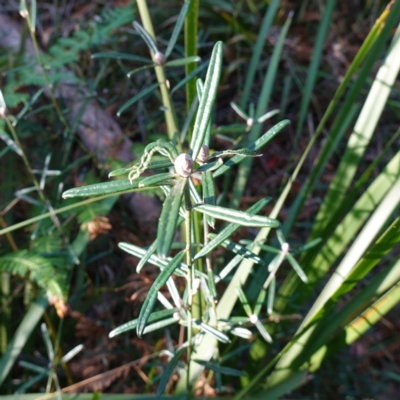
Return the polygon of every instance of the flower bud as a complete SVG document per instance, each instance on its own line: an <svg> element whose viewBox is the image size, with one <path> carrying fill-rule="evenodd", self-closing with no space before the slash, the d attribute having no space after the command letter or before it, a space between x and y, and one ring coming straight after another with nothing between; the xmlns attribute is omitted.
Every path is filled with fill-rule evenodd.
<svg viewBox="0 0 400 400"><path fill-rule="evenodd" d="M159 52L158 52L154 54L154 62L158 65L163 65L165 62L165 57L163 53Z"/></svg>
<svg viewBox="0 0 400 400"><path fill-rule="evenodd" d="M252 127L254 123L254 119L252 118L248 118L250 119L247 119L246 123L249 128L250 128Z"/></svg>
<svg viewBox="0 0 400 400"><path fill-rule="evenodd" d="M193 173L194 163L192 158L189 154L181 153L175 160L174 165L176 173L181 176L185 178L191 175L192 171Z"/></svg>
<svg viewBox="0 0 400 400"><path fill-rule="evenodd" d="M209 149L207 145L202 145L198 154L197 159L199 161L203 163L205 163L207 160L209 156Z"/></svg>
<svg viewBox="0 0 400 400"><path fill-rule="evenodd" d="M258 321L258 316L254 314L252 314L249 318L250 322L254 324Z"/></svg>
<svg viewBox="0 0 400 400"><path fill-rule="evenodd" d="M283 243L281 246L281 251L285 254L289 253L290 248L288 243Z"/></svg>

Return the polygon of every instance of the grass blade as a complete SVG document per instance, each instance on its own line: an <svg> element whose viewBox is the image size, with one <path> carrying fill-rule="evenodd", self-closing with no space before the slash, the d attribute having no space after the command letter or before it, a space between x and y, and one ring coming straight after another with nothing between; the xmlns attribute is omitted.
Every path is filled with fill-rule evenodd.
<svg viewBox="0 0 400 400"><path fill-rule="evenodd" d="M275 46L263 84L260 96L258 101L255 119L257 119L265 114L268 108L269 103L279 63L285 39L292 20L292 14L290 14L282 29L277 42ZM252 159L248 157L240 166L238 172L237 177L233 186L232 197L230 207L235 209L238 208L240 199L244 191L248 178L252 164ZM249 135L249 142L253 143L259 138L263 124L254 124Z"/></svg>
<svg viewBox="0 0 400 400"><path fill-rule="evenodd" d="M42 294L29 308L8 346L6 352L0 360L0 386L6 378L28 339L37 325L48 305L48 299Z"/></svg>

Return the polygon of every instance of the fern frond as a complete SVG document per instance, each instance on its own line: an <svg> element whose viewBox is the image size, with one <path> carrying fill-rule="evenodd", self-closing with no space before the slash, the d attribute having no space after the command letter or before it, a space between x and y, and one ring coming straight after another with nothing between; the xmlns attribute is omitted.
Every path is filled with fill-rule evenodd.
<svg viewBox="0 0 400 400"><path fill-rule="evenodd" d="M14 275L25 277L29 275L29 279L37 284L41 288L46 290L49 298L53 297L62 298L66 295L66 268L56 268L52 265L51 260L41 256L32 251L22 250L22 251L7 254L0 257L0 272L8 272Z"/></svg>

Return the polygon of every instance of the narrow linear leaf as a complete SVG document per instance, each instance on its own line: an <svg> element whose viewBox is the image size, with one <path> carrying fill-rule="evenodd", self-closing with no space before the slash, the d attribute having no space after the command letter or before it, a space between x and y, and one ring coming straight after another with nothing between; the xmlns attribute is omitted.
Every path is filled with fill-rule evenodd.
<svg viewBox="0 0 400 400"><path fill-rule="evenodd" d="M243 148L245 149L232 150L228 150L216 152L211 155L214 157L222 157L234 155L238 155L246 157L259 157L263 154L259 154L254 151L249 149L250 148Z"/></svg>
<svg viewBox="0 0 400 400"><path fill-rule="evenodd" d="M222 164L223 166L223 160L220 158L216 159L218 160L207 162L207 163L202 165L198 168L197 168L196 172L201 172L212 171L218 169Z"/></svg>
<svg viewBox="0 0 400 400"><path fill-rule="evenodd" d="M258 296L255 307L254 308L254 314L258 316L260 313L266 297L266 290L262 288Z"/></svg>
<svg viewBox="0 0 400 400"><path fill-rule="evenodd" d="M136 272L139 273L143 267L148 261L153 254L155 253L157 244L157 243L156 239L149 247L144 255L140 260L136 268Z"/></svg>
<svg viewBox="0 0 400 400"><path fill-rule="evenodd" d="M170 38L167 48L165 52L165 58L167 59L172 52L173 49L176 43L178 37L180 33L186 17L190 4L190 2L185 2L182 7Z"/></svg>
<svg viewBox="0 0 400 400"><path fill-rule="evenodd" d="M209 122L216 97L222 67L223 51L223 46L222 42L217 42L214 47L207 73L204 85L204 89L201 98L194 126L192 139L190 147L191 149L191 155L194 160L197 158L200 149L204 142L204 138L206 134Z"/></svg>
<svg viewBox="0 0 400 400"><path fill-rule="evenodd" d="M158 49L156 44L154 40L150 34L136 21L133 21L133 26L135 29L140 35L145 42L148 47L151 51L154 54L158 53Z"/></svg>
<svg viewBox="0 0 400 400"><path fill-rule="evenodd" d="M287 259L290 263L294 270L302 281L305 283L308 283L308 279L306 275L294 257L289 253L286 256Z"/></svg>
<svg viewBox="0 0 400 400"><path fill-rule="evenodd" d="M216 299L217 297L217 293L215 283L215 278L212 270L209 270L208 273L208 285L210 294L213 299Z"/></svg>
<svg viewBox="0 0 400 400"><path fill-rule="evenodd" d="M108 334L109 338L112 338L120 334L136 328L138 323L138 319L135 319L121 325L113 330ZM177 308L173 308L171 309L163 310L152 313L151 314L148 319L148 322L153 322L162 319L171 315L180 310Z"/></svg>
<svg viewBox="0 0 400 400"><path fill-rule="evenodd" d="M207 61L203 63L192 72L188 75L172 88L171 93L171 95L183 86L193 78L195 77L209 65L209 62Z"/></svg>
<svg viewBox="0 0 400 400"><path fill-rule="evenodd" d="M78 354L84 347L84 346L85 345L81 344L75 347L67 353L60 359L60 363L66 363L68 362Z"/></svg>
<svg viewBox="0 0 400 400"><path fill-rule="evenodd" d="M152 63L152 60L142 57L131 54L116 52L102 52L100 53L96 53L91 55L92 60L93 59L100 59L102 58L115 59L132 61L148 63Z"/></svg>
<svg viewBox="0 0 400 400"><path fill-rule="evenodd" d="M156 396L161 396L163 393L176 367L179 361L186 350L186 347L183 347L176 351L174 355L168 363L161 376L159 384L157 388Z"/></svg>
<svg viewBox="0 0 400 400"><path fill-rule="evenodd" d="M182 197L188 179L182 179L173 187L164 202L157 231L157 250L159 257L164 258L168 255L173 241L176 229Z"/></svg>
<svg viewBox="0 0 400 400"><path fill-rule="evenodd" d="M126 110L135 103L147 95L155 90L159 85L159 83L155 83L143 90L128 101L118 109L117 114L118 117Z"/></svg>
<svg viewBox="0 0 400 400"><path fill-rule="evenodd" d="M163 320L162 320L146 326L143 332L143 334L145 334L164 328L173 324L175 324L179 321L173 317Z"/></svg>
<svg viewBox="0 0 400 400"><path fill-rule="evenodd" d="M218 206L209 205L205 204L198 204L193 206L193 209L197 211L216 218L219 219L239 224L242 226L253 227L263 227L276 228L280 226L279 221L275 219L267 217L255 215Z"/></svg>
<svg viewBox="0 0 400 400"><path fill-rule="evenodd" d="M27 341L43 314L48 305L48 301L45 295L41 295L30 307L8 345L6 351L0 360L0 386L2 384L8 375L17 358L24 347Z"/></svg>
<svg viewBox="0 0 400 400"><path fill-rule="evenodd" d="M170 173L162 173L154 175L142 179L139 183L139 187L157 186L166 185L172 185L176 184L177 180L176 174Z"/></svg>
<svg viewBox="0 0 400 400"><path fill-rule="evenodd" d="M203 195L203 202L206 204L215 205L216 203L215 191L214 182L211 171L207 171L203 173L202 185ZM211 216L206 216L206 220L209 226L213 228L215 227L215 218Z"/></svg>
<svg viewBox="0 0 400 400"><path fill-rule="evenodd" d="M235 102L231 101L230 104L233 109L240 117L246 121L247 120L250 118Z"/></svg>
<svg viewBox="0 0 400 400"><path fill-rule="evenodd" d="M198 320L194 322L198 326L202 329L201 330L217 339L219 341L223 343L230 343L230 340L228 336L214 328Z"/></svg>
<svg viewBox="0 0 400 400"><path fill-rule="evenodd" d="M118 247L130 254L135 256L141 258L145 256L147 252L140 247L127 243L121 242L118 243ZM169 260L162 260L157 256L155 254L151 254L147 261L152 264L156 266L162 270L164 270L168 264ZM180 269L179 267L174 273L179 276L185 276L185 271L181 269L184 265L182 264ZM187 270L187 266L186 267Z"/></svg>
<svg viewBox="0 0 400 400"><path fill-rule="evenodd" d="M157 298L157 293L167 281L178 267L180 264L186 252L182 251L175 256L169 263L166 267L158 276L154 282L144 302L140 312L137 324L137 334L140 338L144 332L146 325L154 306L155 302Z"/></svg>
<svg viewBox="0 0 400 400"><path fill-rule="evenodd" d="M204 248L199 251L194 258L194 260L204 256L210 252L215 248L220 245L223 241L230 237L234 232L240 228L240 225L236 223L231 223L218 233L215 238L210 241ZM247 210L247 214L253 215L260 211L263 208L271 201L271 197L265 197L256 203Z"/></svg>
<svg viewBox="0 0 400 400"><path fill-rule="evenodd" d="M236 254L248 259L252 261L257 264L264 265L264 261L254 253L244 246L241 245L229 240L224 240L221 244L222 246ZM218 235L213 234L209 234L209 238L214 238Z"/></svg>
<svg viewBox="0 0 400 400"><path fill-rule="evenodd" d="M187 57L169 61L164 64L165 67L172 67L183 66L189 64L193 62L197 62L201 61L201 58L198 56L190 56L192 57Z"/></svg>
<svg viewBox="0 0 400 400"><path fill-rule="evenodd" d="M271 337L263 325L258 319L257 322L255 324L256 327L262 336L268 343L272 343L272 339Z"/></svg>
<svg viewBox="0 0 400 400"><path fill-rule="evenodd" d="M129 179L120 179L122 180L117 180L84 186L70 189L64 192L62 195L63 198L82 197L99 196L103 195L136 190L134 189L138 189L139 180L135 181L131 183Z"/></svg>
<svg viewBox="0 0 400 400"><path fill-rule="evenodd" d="M252 144L247 149L251 151L257 151L264 146L285 127L291 122L288 120L283 120L274 126ZM214 177L218 177L224 173L233 166L243 161L247 157L240 155L235 155L214 173Z"/></svg>
<svg viewBox="0 0 400 400"><path fill-rule="evenodd" d="M221 366L215 363L207 362L202 360L194 359L193 361L205 367L206 368L222 374L225 375L241 377L246 376L248 375L244 372L236 369Z"/></svg>
<svg viewBox="0 0 400 400"><path fill-rule="evenodd" d="M253 333L248 329L241 327L235 327L230 330L230 332L231 334L244 339L250 339L253 335Z"/></svg>
<svg viewBox="0 0 400 400"><path fill-rule="evenodd" d="M239 285L236 289L237 293L238 293L238 297L245 311L249 318L252 314L253 314L249 303L242 288Z"/></svg>
<svg viewBox="0 0 400 400"><path fill-rule="evenodd" d="M45 368L29 362L25 361L19 361L18 365L19 364L22 367L35 372L42 373L48 373L49 371Z"/></svg>

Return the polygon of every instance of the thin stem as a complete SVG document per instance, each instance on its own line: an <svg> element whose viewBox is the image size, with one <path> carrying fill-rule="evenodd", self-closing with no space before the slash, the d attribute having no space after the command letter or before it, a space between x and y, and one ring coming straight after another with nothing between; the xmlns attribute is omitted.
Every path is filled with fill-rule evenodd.
<svg viewBox="0 0 400 400"><path fill-rule="evenodd" d="M48 78L47 74L41 54L37 40L36 41L35 30L32 24L29 14L26 14L26 20L31 38L33 44L37 59L41 68L44 80L49 92L52 103L60 120L62 124L69 133L71 133L70 128L61 110L54 94L53 87Z"/></svg>
<svg viewBox="0 0 400 400"><path fill-rule="evenodd" d="M192 246L191 241L192 219L192 214L191 210L186 210L185 226L186 232L186 261L188 268L187 276L188 286L188 297L187 326L188 347L187 356L187 393L190 393L190 372L191 354L192 348L191 344L192 338L192 314L193 292L193 269L191 249Z"/></svg>
<svg viewBox="0 0 400 400"><path fill-rule="evenodd" d="M216 305L214 297L210 295L209 301L212 307L213 312L209 312L210 318L210 325L212 326L216 326L217 324L217 320ZM215 282L214 276L212 268L211 257L211 253L208 253L205 258L206 262L207 273L209 277L209 279L213 279L213 282ZM204 235L204 246L208 245L209 239L209 227L205 215L203 215Z"/></svg>
<svg viewBox="0 0 400 400"><path fill-rule="evenodd" d="M180 151L179 137L178 133L179 131L177 125L175 111L173 104L170 99L169 90L166 84L167 81L164 69L161 65L156 65L155 70L157 78L158 83L160 84L160 88L163 102L165 109L164 113L167 125L168 133L168 138L172 141L176 141L177 145ZM142 20L143 26L148 33L155 39L156 39L153 26L147 4L146 0L137 0L138 9ZM152 58L155 63L154 55L151 51Z"/></svg>

